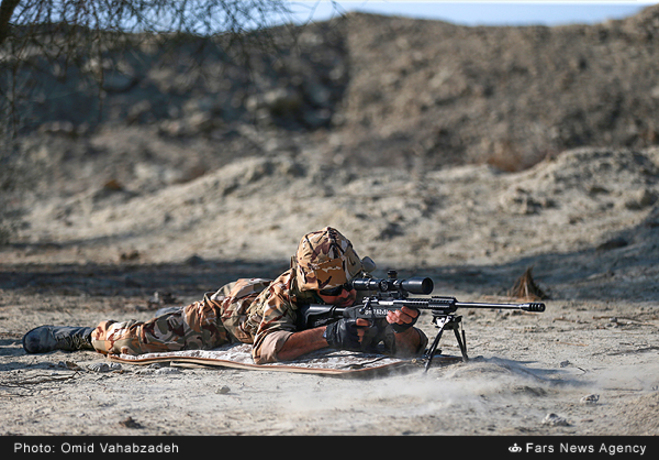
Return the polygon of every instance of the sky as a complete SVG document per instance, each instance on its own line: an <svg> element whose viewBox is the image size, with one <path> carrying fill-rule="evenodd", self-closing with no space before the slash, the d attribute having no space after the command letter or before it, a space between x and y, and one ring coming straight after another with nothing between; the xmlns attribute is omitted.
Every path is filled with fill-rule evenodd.
<svg viewBox="0 0 659 460"><path fill-rule="evenodd" d="M341 12L358 11L386 15L396 15L422 19L435 19L468 26L485 25L543 25L550 26L572 24L593 24L612 19L621 19L635 14L648 6L659 2L641 1L552 1L468 1L459 2L443 1L386 1L364 0L338 0L334 2L318 0L300 1L292 1L296 9L296 16L301 23L309 20L324 21Z"/></svg>

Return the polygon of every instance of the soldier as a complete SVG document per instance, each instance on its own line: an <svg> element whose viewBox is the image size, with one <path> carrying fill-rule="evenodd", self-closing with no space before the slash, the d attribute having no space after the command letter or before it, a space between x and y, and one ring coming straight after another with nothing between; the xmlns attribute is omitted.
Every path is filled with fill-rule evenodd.
<svg viewBox="0 0 659 460"><path fill-rule="evenodd" d="M352 305L356 299L356 292L349 283L352 279L374 270L376 264L369 258L360 259L349 240L334 228L328 227L306 234L301 240L296 253L291 260L291 268L272 281L259 278L237 280L220 288L217 292L187 306L168 310L147 321L103 321L95 327L42 326L29 331L23 338L23 347L27 353L41 353L57 350L71 351L87 349L107 354L138 354L191 349L212 349L227 343L252 343L252 356L256 364L293 360L307 353L328 347L336 349L363 351L371 350L379 343L383 343L388 354L399 356L410 356L422 353L427 343L427 338L423 332L413 326L419 314L418 310L405 307L389 313L385 323L376 324L364 319L341 319L329 325L305 330L298 329L297 313L298 305L313 303L322 303L344 307ZM404 328L397 327L398 332L393 331L391 324L398 324Z"/></svg>

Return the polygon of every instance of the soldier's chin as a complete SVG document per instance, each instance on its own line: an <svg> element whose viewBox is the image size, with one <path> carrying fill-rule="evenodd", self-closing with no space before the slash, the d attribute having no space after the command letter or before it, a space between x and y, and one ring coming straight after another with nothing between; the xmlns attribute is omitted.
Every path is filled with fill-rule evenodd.
<svg viewBox="0 0 659 460"><path fill-rule="evenodd" d="M320 296L327 304L332 305L339 307L348 307L353 305L356 299L356 293L352 292L348 297L340 296L326 296L321 294Z"/></svg>
<svg viewBox="0 0 659 460"><path fill-rule="evenodd" d="M334 303L332 304L339 307L349 307L353 305L356 299L352 298L347 298L345 299L341 299Z"/></svg>

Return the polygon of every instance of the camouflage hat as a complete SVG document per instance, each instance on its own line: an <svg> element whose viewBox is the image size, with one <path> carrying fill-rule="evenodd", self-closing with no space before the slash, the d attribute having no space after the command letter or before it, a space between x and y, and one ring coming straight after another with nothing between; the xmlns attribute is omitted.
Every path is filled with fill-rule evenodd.
<svg viewBox="0 0 659 460"><path fill-rule="evenodd" d="M297 284L300 291L321 290L340 286L346 283L363 271L362 261L354 250L350 241L338 231L329 226L321 230L308 233L301 240L296 255L292 257L292 266L296 271Z"/></svg>

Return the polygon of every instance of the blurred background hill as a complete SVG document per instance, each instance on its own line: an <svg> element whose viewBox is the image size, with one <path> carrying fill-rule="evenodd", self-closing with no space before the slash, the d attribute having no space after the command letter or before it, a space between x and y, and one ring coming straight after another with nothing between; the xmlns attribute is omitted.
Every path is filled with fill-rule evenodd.
<svg viewBox="0 0 659 460"><path fill-rule="evenodd" d="M154 40L115 59L109 52L105 62L90 58L78 69L44 65L22 106L21 130L27 150L34 151L40 145L67 144L70 151L90 143L95 157L102 157L116 148L104 133L113 132L112 139L134 135L155 139L192 156L179 174L195 176L232 158L266 152L278 140L294 151L301 144L318 146L331 161L365 166L380 165L431 168L478 162L491 163L505 170L521 170L566 149L583 146L645 147L659 142L659 93L657 47L659 28L659 7L653 6L632 17L594 25L503 27L470 27L441 22L356 13L315 25L305 25L292 35L284 27L277 38L281 55L253 55L248 68L232 66L202 39L184 36L176 47L164 50ZM105 65L107 69L100 89L78 74ZM181 160L159 158L161 166ZM189 57L203 55L199 65ZM178 58L172 66L164 55ZM126 152L137 161L142 155ZM266 136L271 142L254 141Z"/></svg>
<svg viewBox="0 0 659 460"><path fill-rule="evenodd" d="M207 258L260 257L265 246L273 258L285 259L302 235L315 226L337 225L374 252L409 265L501 261L530 254L566 252L596 247L630 229L653 229L659 132L659 6L651 6L630 17L592 25L538 26L463 26L441 21L352 13L316 24L268 30L279 52L242 54L241 66L206 41L218 39L186 36L165 48L155 37L127 50L107 50L102 59L87 56L76 66L63 68L33 56L38 73L30 72L16 141L24 187L13 203L20 203L15 231L3 257L10 261L180 261L197 254ZM85 77L104 67L100 85Z"/></svg>

